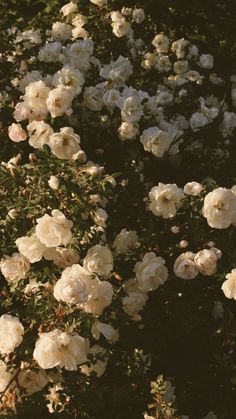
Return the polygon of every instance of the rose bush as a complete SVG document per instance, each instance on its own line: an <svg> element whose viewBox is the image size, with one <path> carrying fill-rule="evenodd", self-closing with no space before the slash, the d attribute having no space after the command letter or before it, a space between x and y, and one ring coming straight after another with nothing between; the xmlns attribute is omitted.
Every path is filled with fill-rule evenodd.
<svg viewBox="0 0 236 419"><path fill-rule="evenodd" d="M233 363L234 357L236 280L235 270L236 252L233 243L236 225L236 204L234 164L236 155L234 140L236 124L235 98L236 76L232 66L220 66L219 58L225 51L230 61L235 49L228 51L218 34L214 34L214 48L194 29L185 34L178 30L178 6L159 2L161 21L154 22L150 16L152 1L148 5L99 0L65 2L56 0L48 3L43 16L21 19L14 8L7 14L0 58L3 63L0 100L2 153L0 169L1 279L0 354L0 410L3 417L30 417L34 411L39 418L58 417L137 419L162 418L233 418L235 382ZM149 381L154 402L149 407ZM214 402L209 392L214 387ZM222 390L227 403L221 401ZM218 382L223 377L224 385Z"/></svg>

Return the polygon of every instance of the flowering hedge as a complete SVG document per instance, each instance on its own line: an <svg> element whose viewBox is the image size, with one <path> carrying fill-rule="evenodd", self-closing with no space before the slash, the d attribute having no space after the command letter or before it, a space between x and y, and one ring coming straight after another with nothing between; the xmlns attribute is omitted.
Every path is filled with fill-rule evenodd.
<svg viewBox="0 0 236 419"><path fill-rule="evenodd" d="M236 123L236 73L224 74L217 55L192 37L179 37L165 24L161 31L144 8L101 0L64 3L60 9L57 1L48 5L48 14L43 23L36 19L28 25L20 18L3 33L1 59L2 63L1 122L2 157L0 169L1 259L0 368L1 414L5 417L27 418L33 413L36 417L125 418L180 418L231 419L234 408L231 399L235 382L233 371L235 324L233 301L236 297L236 254L233 242L236 224L236 190L234 168L236 153L234 142ZM224 376L230 392L229 409L210 397L211 374L216 381ZM201 396L193 412L190 403L203 379L194 377L198 368L204 372L206 403ZM184 346L186 340L197 347L197 354L193 351L194 363L188 360L189 353ZM207 365L200 366L203 351L215 351ZM185 362L194 369L180 377Z"/></svg>

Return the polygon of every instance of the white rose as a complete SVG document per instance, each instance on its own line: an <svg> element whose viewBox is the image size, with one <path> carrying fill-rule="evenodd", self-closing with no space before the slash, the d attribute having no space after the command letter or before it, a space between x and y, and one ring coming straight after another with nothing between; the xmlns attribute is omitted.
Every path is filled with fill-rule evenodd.
<svg viewBox="0 0 236 419"><path fill-rule="evenodd" d="M41 368L46 369L52 368L58 366L61 368L65 367L64 368L69 371L74 371L78 369L77 365L79 365L87 361L87 355L89 348L87 340L82 337L78 334L70 335L58 329L56 329L50 332L40 334L34 349L33 356Z"/></svg>
<svg viewBox="0 0 236 419"><path fill-rule="evenodd" d="M99 320L96 320L91 329L91 332L95 340L99 340L101 334L103 335L108 342L113 344L118 340L119 336L119 334L117 330L113 328L110 324L106 324L98 321Z"/></svg>
<svg viewBox="0 0 236 419"><path fill-rule="evenodd" d="M22 388L27 395L31 395L35 393L36 392L40 391L48 384L49 380L44 370L38 369L39 370L22 369L19 373L17 378L19 386Z"/></svg>
<svg viewBox="0 0 236 419"><path fill-rule="evenodd" d="M176 61L174 64L173 68L175 73L178 74L182 74L186 72L188 68L188 61L186 60L179 60L181 61Z"/></svg>
<svg viewBox="0 0 236 419"><path fill-rule="evenodd" d="M106 307L107 307L111 304L113 295L113 289L112 285L108 282L103 280L104 281L100 281L97 279L93 279L92 284L92 291L90 296L87 302L85 303L83 308L85 312L89 313L93 313L95 315L101 315Z"/></svg>
<svg viewBox="0 0 236 419"><path fill-rule="evenodd" d="M112 80L115 83L119 85L124 85L127 80L133 72L133 67L128 58L126 58L120 55L116 61L111 61L108 65L104 65L101 69L100 72L100 76L108 80Z"/></svg>
<svg viewBox="0 0 236 419"><path fill-rule="evenodd" d="M75 27L82 27L86 24L88 20L87 17L81 14L75 14L77 15L73 18L72 22Z"/></svg>
<svg viewBox="0 0 236 419"><path fill-rule="evenodd" d="M29 135L29 144L36 149L42 148L44 144L48 144L50 136L53 134L53 130L49 124L47 124L43 121L32 121L27 127L27 128Z"/></svg>
<svg viewBox="0 0 236 419"><path fill-rule="evenodd" d="M65 41L71 38L72 34L72 29L71 25L61 22L55 22L54 24L53 22L51 34L52 38L56 41Z"/></svg>
<svg viewBox="0 0 236 419"><path fill-rule="evenodd" d="M39 81L29 83L25 90L25 94L23 97L24 101L28 104L32 112L41 113L42 115L47 116L48 111L47 110L46 100L48 97L50 90L50 88L41 80Z"/></svg>
<svg viewBox="0 0 236 419"><path fill-rule="evenodd" d="M145 151L151 152L154 156L158 157L162 157L164 154L169 148L171 143L171 139L169 137L167 132L159 129L158 127L152 127L143 131L142 136L141 134L140 140L143 145Z"/></svg>
<svg viewBox="0 0 236 419"><path fill-rule="evenodd" d="M83 267L78 264L75 264L70 267L68 267L63 271L60 279L56 283L54 287L54 296L58 301L62 301L68 304L84 304L88 299L91 293L92 283L91 275Z"/></svg>
<svg viewBox="0 0 236 419"><path fill-rule="evenodd" d="M103 101L105 105L109 110L114 108L115 107L117 103L120 98L120 94L119 90L115 89L110 89L106 91L103 96Z"/></svg>
<svg viewBox="0 0 236 419"><path fill-rule="evenodd" d="M49 146L53 154L57 156L58 158L63 159L74 159L77 153L81 150L80 145L80 136L74 132L74 130L70 127L65 127L60 129L60 132L56 132L51 135L49 141Z"/></svg>
<svg viewBox="0 0 236 419"><path fill-rule="evenodd" d="M132 140L136 138L139 133L139 126L131 122L127 122L125 121L121 123L121 125L118 130L120 138L123 141L128 140Z"/></svg>
<svg viewBox="0 0 236 419"><path fill-rule="evenodd" d="M55 265L61 268L66 268L78 263L80 258L78 253L74 250L69 248L63 248L57 247L59 248L48 248L44 253L44 258L48 260L52 260Z"/></svg>
<svg viewBox="0 0 236 419"><path fill-rule="evenodd" d="M122 300L123 310L130 316L132 320L136 321L140 321L141 319L141 315L140 317L139 313L144 307L148 298L146 294L140 290L137 289L136 291L132 291L128 293L128 295L122 298Z"/></svg>
<svg viewBox="0 0 236 419"><path fill-rule="evenodd" d="M63 15L65 17L71 14L76 12L77 10L77 5L72 1L68 3L63 6L60 10L60 11Z"/></svg>
<svg viewBox="0 0 236 419"><path fill-rule="evenodd" d="M72 95L75 96L81 93L82 87L84 83L84 78L81 72L77 69L71 66L64 66L63 68L54 74L52 82L55 87L57 87L61 85L67 88L71 91Z"/></svg>
<svg viewBox="0 0 236 419"><path fill-rule="evenodd" d="M200 194L203 188L203 187L200 183L194 181L186 183L183 190L186 195L189 195L196 196Z"/></svg>
<svg viewBox="0 0 236 419"><path fill-rule="evenodd" d="M143 106L142 106L140 97L137 95L133 95L126 98L121 98L119 102L118 103L119 108L120 106L121 112L122 120L127 122L131 122L133 123L138 122L141 118L143 114Z"/></svg>
<svg viewBox="0 0 236 419"><path fill-rule="evenodd" d="M138 24L142 23L145 18L145 13L143 9L141 8L134 8L132 12L132 17L134 21Z"/></svg>
<svg viewBox="0 0 236 419"><path fill-rule="evenodd" d="M136 231L129 230L125 229L122 229L115 239L113 245L117 253L125 254L129 252L136 247L137 247L139 238L136 232Z"/></svg>
<svg viewBox="0 0 236 419"><path fill-rule="evenodd" d="M231 272L226 275L227 280L224 281L221 288L223 291L225 296L230 299L235 299L236 301L236 269L232 269Z"/></svg>
<svg viewBox="0 0 236 419"><path fill-rule="evenodd" d="M131 25L124 17L120 16L122 17L118 20L113 21L111 25L113 30L114 35L119 38L120 38L126 35L130 32L131 28Z"/></svg>
<svg viewBox="0 0 236 419"><path fill-rule="evenodd" d="M165 265L165 260L161 257L157 257L154 252L150 252L145 254L141 262L137 262L134 268L134 272L136 273L136 277L138 282L138 286L140 290L144 292L148 292L154 290L156 290L159 286L164 284L168 277L168 271Z"/></svg>
<svg viewBox="0 0 236 419"><path fill-rule="evenodd" d="M215 228L221 229L229 227L234 220L236 215L236 197L230 189L222 188L224 187L219 187L206 195L204 199L204 203L202 211L203 215L207 220L210 227Z"/></svg>
<svg viewBox="0 0 236 419"><path fill-rule="evenodd" d="M152 188L149 194L150 201L149 208L154 215L161 216L164 218L170 218L175 216L178 208L181 206L181 202L184 197L184 194L181 188L180 188L175 184L167 184L159 183L158 186Z"/></svg>
<svg viewBox="0 0 236 419"><path fill-rule="evenodd" d="M174 264L174 272L177 277L184 279L193 279L198 275L199 271L197 265L196 265L194 260L195 254L191 252L185 252L180 255L176 260Z"/></svg>
<svg viewBox="0 0 236 419"><path fill-rule="evenodd" d="M200 112L195 112L191 117L189 121L191 129L194 131L195 131L208 124L209 122L208 118Z"/></svg>
<svg viewBox="0 0 236 419"><path fill-rule="evenodd" d="M101 111L103 107L103 98L104 90L95 86L88 86L90 87L86 87L84 91L84 106L85 106L89 109L95 111Z"/></svg>
<svg viewBox="0 0 236 419"><path fill-rule="evenodd" d="M7 366L1 359L0 362L0 392L3 392L6 388L10 382L12 378L12 374L8 371L7 370Z"/></svg>
<svg viewBox="0 0 236 419"><path fill-rule="evenodd" d="M53 175L51 175L48 181L48 185L49 185L51 189L56 190L59 188L60 181L59 181L58 177L57 177Z"/></svg>
<svg viewBox="0 0 236 419"><path fill-rule="evenodd" d="M12 123L8 128L8 135L11 140L15 142L20 142L26 140L27 136L26 132L25 132L20 124L18 124Z"/></svg>
<svg viewBox="0 0 236 419"><path fill-rule="evenodd" d="M157 61L155 65L155 69L156 67L159 72L169 72L172 67L171 61L167 55L157 56Z"/></svg>
<svg viewBox="0 0 236 419"><path fill-rule="evenodd" d="M66 52L66 56L70 64L75 67L82 71L87 71L90 67L90 59L93 52L94 43L93 43L92 39L87 39L75 42L68 47L67 46Z"/></svg>
<svg viewBox="0 0 236 419"><path fill-rule="evenodd" d="M1 260L0 267L1 271L3 275L9 283L16 281L18 281L25 278L30 268L30 264L28 259L26 257L19 253L13 253L11 257L9 256L8 256Z"/></svg>
<svg viewBox="0 0 236 419"><path fill-rule="evenodd" d="M58 87L50 91L50 92L46 101L46 103L48 110L53 118L60 116L62 116L71 106L73 97L71 93L70 89L67 88L61 85L58 86Z"/></svg>
<svg viewBox="0 0 236 419"><path fill-rule="evenodd" d="M156 98L156 101L157 105L162 106L168 105L173 103L173 94L168 91L158 91Z"/></svg>
<svg viewBox="0 0 236 419"><path fill-rule="evenodd" d="M89 249L83 263L84 268L88 270L89 272L98 274L99 275L104 278L108 278L113 268L113 257L112 253L108 247L106 246L99 245L95 245Z"/></svg>
<svg viewBox="0 0 236 419"><path fill-rule="evenodd" d="M30 114L30 107L28 103L24 102L21 102L16 104L15 109L13 115L16 121L21 121L29 118Z"/></svg>
<svg viewBox="0 0 236 419"><path fill-rule="evenodd" d="M189 43L189 41L188 41L183 38L177 40L172 43L171 49L176 55L178 59L184 58L185 54L185 49L186 47Z"/></svg>
<svg viewBox="0 0 236 419"><path fill-rule="evenodd" d="M68 220L61 211L57 210L51 210L52 217L47 214L37 220L36 234L40 241L48 247L54 247L62 245L66 246L70 240L72 236L71 229L73 224L72 221Z"/></svg>
<svg viewBox="0 0 236 419"><path fill-rule="evenodd" d="M56 62L61 60L61 54L62 44L59 42L49 42L51 43L46 43L40 50L38 55L38 59L41 61L46 62Z"/></svg>
<svg viewBox="0 0 236 419"><path fill-rule="evenodd" d="M20 345L23 340L22 336L24 335L24 329L18 318L7 314L5 314L0 317L0 353L3 355L8 354L14 351L15 348Z"/></svg>
<svg viewBox="0 0 236 419"><path fill-rule="evenodd" d="M196 254L194 258L194 261L198 269L203 275L210 276L214 274L216 272L217 268L217 257L215 252L210 249L203 249Z"/></svg>
<svg viewBox="0 0 236 419"><path fill-rule="evenodd" d="M169 45L169 38L163 34L161 33L157 35L156 35L152 42L152 43L156 49L158 53L162 53L167 52Z"/></svg>
<svg viewBox="0 0 236 419"><path fill-rule="evenodd" d="M106 226L106 222L108 218L108 214L107 213L104 209L100 208L99 208L94 212L94 216L93 216L95 224L96 224L103 227L104 229Z"/></svg>
<svg viewBox="0 0 236 419"><path fill-rule="evenodd" d="M201 54L199 58L199 63L200 67L204 68L205 69L209 69L213 68L214 62L214 57L210 54Z"/></svg>
<svg viewBox="0 0 236 419"><path fill-rule="evenodd" d="M40 261L46 248L44 244L43 245L35 233L30 236L31 237L23 236L21 237L16 240L16 244L20 253L29 260L30 263L34 263Z"/></svg>
<svg viewBox="0 0 236 419"><path fill-rule="evenodd" d="M76 26L72 31L72 35L74 39L79 38L83 38L85 39L89 37L89 32L84 29L84 28L80 26Z"/></svg>

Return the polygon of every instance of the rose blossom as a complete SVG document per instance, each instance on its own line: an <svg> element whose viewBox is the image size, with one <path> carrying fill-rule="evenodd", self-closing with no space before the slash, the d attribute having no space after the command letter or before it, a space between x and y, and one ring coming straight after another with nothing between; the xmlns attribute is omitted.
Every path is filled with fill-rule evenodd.
<svg viewBox="0 0 236 419"><path fill-rule="evenodd" d="M140 321L141 319L141 315L140 317L139 313L144 307L148 298L146 294L147 293L142 292L141 290L137 289L138 290L130 291L127 296L123 297L122 300L123 310L130 316L133 321Z"/></svg>
<svg viewBox="0 0 236 419"><path fill-rule="evenodd" d="M213 228L223 229L229 227L234 220L236 215L236 197L230 189L222 188L224 187L219 187L214 190L206 195L204 199L204 203L202 211L203 215L207 220L209 226Z"/></svg>
<svg viewBox="0 0 236 419"><path fill-rule="evenodd" d="M132 140L136 138L139 133L139 129L138 125L131 122L123 121L121 124L121 125L118 130L120 138L123 141L128 140Z"/></svg>
<svg viewBox="0 0 236 419"><path fill-rule="evenodd" d="M132 12L132 17L134 21L138 24L142 23L145 18L145 13L143 9L141 8L134 8Z"/></svg>
<svg viewBox="0 0 236 419"><path fill-rule="evenodd" d="M136 231L129 230L125 229L122 229L118 235L115 238L113 245L117 253L125 254L129 252L136 247L137 247L139 238L136 232Z"/></svg>
<svg viewBox="0 0 236 419"><path fill-rule="evenodd" d="M152 42L153 45L156 49L158 53L162 53L167 52L169 45L169 38L162 33L161 33L157 35L156 35Z"/></svg>
<svg viewBox="0 0 236 419"><path fill-rule="evenodd" d="M54 287L54 296L58 301L62 301L68 304L81 304L85 303L88 299L91 293L92 283L91 274L78 264L75 264L70 267L68 267L63 271L60 279L56 283Z"/></svg>
<svg viewBox="0 0 236 419"><path fill-rule="evenodd" d="M61 22L55 22L54 24L53 22L51 34L52 38L56 41L65 41L71 38L72 34L72 29L71 25Z"/></svg>
<svg viewBox="0 0 236 419"><path fill-rule="evenodd" d="M194 260L195 254L191 252L185 252L178 256L174 264L174 272L177 277L184 279L193 279L198 275L199 271L197 266Z"/></svg>
<svg viewBox="0 0 236 419"><path fill-rule="evenodd" d="M51 135L49 141L49 146L53 154L57 156L58 158L63 159L73 159L77 153L81 150L80 145L80 136L74 132L74 130L70 127L65 127L60 129L60 132L56 132Z"/></svg>
<svg viewBox="0 0 236 419"><path fill-rule="evenodd" d="M170 218L175 216L178 208L181 206L181 202L184 197L184 194L181 188L180 188L175 184L167 184L159 183L158 186L153 187L149 193L150 202L149 207L153 214L158 216L162 216L164 218Z"/></svg>
<svg viewBox="0 0 236 419"><path fill-rule="evenodd" d="M200 194L203 188L203 187L200 183L194 181L186 183L183 190L185 194L189 195L196 196Z"/></svg>
<svg viewBox="0 0 236 419"><path fill-rule="evenodd" d="M57 87L61 85L67 88L71 91L72 95L75 96L81 93L82 87L84 83L84 78L81 72L77 69L72 66L66 65L68 66L65 66L60 70L54 74L53 79L52 81L54 86Z"/></svg>
<svg viewBox="0 0 236 419"><path fill-rule="evenodd" d="M20 345L23 340L22 336L24 335L24 329L18 318L7 314L5 314L0 317L0 353L3 355L8 354L14 351L15 348Z"/></svg>
<svg viewBox="0 0 236 419"><path fill-rule="evenodd" d="M98 274L99 275L104 278L108 278L113 268L113 257L112 253L108 247L100 245L96 245L91 247L88 251L86 256L84 259L83 264L84 268L88 270L89 272Z"/></svg>
<svg viewBox="0 0 236 419"><path fill-rule="evenodd" d="M134 270L135 271L139 289L144 292L148 292L154 290L156 290L159 286L164 284L168 277L168 271L165 265L165 260L161 257L157 257L154 252L150 252L145 254L142 261L136 263Z"/></svg>
<svg viewBox="0 0 236 419"><path fill-rule="evenodd" d="M64 248L58 247L56 248L47 248L43 255L45 259L50 260L52 260L55 265L61 268L66 268L78 263L80 258L78 253L74 250L70 248Z"/></svg>
<svg viewBox="0 0 236 419"><path fill-rule="evenodd" d="M33 354L34 358L42 369L49 369L58 366L61 368L65 367L64 368L69 371L74 371L78 369L77 365L79 365L87 361L87 354L89 349L89 345L87 340L77 334L71 335L58 329L52 331L47 333L41 333L38 340L37 340Z"/></svg>
<svg viewBox="0 0 236 419"><path fill-rule="evenodd" d="M21 237L16 240L16 244L20 253L28 259L30 263L34 263L40 261L46 248L44 244L43 245L35 233L30 236L31 237L23 236Z"/></svg>
<svg viewBox="0 0 236 419"><path fill-rule="evenodd" d="M57 177L53 175L51 175L48 181L48 185L49 185L51 189L56 190L58 189L60 182L58 178L59 177Z"/></svg>
<svg viewBox="0 0 236 419"><path fill-rule="evenodd" d="M99 340L101 334L105 337L108 342L113 344L118 340L119 336L119 334L117 330L113 328L110 324L106 324L98 321L99 320L95 320L95 322L93 325L91 329L91 332L95 340Z"/></svg>
<svg viewBox="0 0 236 419"><path fill-rule="evenodd" d="M112 22L111 27L112 25L113 32L116 37L120 38L126 35L130 32L131 28L131 24L119 13L121 12L111 12L111 16Z"/></svg>
<svg viewBox="0 0 236 419"><path fill-rule="evenodd" d="M26 257L19 253L13 253L11 257L10 256L6 256L5 258L1 260L0 267L1 271L3 275L9 283L16 281L18 281L25 278L30 268L30 264L28 259Z"/></svg>
<svg viewBox="0 0 236 419"><path fill-rule="evenodd" d="M72 1L66 4L62 7L61 7L60 11L63 15L65 17L77 11L77 5Z"/></svg>
<svg viewBox="0 0 236 419"><path fill-rule="evenodd" d="M44 119L46 116L48 112L46 102L47 99L50 91L50 88L49 88L42 80L29 83L25 90L25 94L23 97L24 101L36 115L40 115L40 119Z"/></svg>
<svg viewBox="0 0 236 419"><path fill-rule="evenodd" d="M158 157L162 157L167 150L168 150L170 146L172 141L169 137L167 132L159 129L157 126L144 130L140 138L140 140L143 145L145 151L151 152L154 156Z"/></svg>
<svg viewBox="0 0 236 419"><path fill-rule="evenodd" d="M8 128L8 135L11 140L15 142L20 142L26 140L27 136L26 132L25 132L20 124L18 124L12 123Z"/></svg>
<svg viewBox="0 0 236 419"><path fill-rule="evenodd" d="M47 108L53 118L61 116L67 111L68 111L71 106L73 97L70 90L65 87L61 85L59 85L59 86L52 90L50 92L46 101Z"/></svg>
<svg viewBox="0 0 236 419"><path fill-rule="evenodd" d="M226 297L230 299L235 299L236 301L236 269L232 269L231 272L226 275L226 279L227 278L223 283L221 288L223 291Z"/></svg>
<svg viewBox="0 0 236 419"><path fill-rule="evenodd" d="M217 257L215 252L210 249L203 249L196 254L194 258L194 261L198 269L203 275L210 276L214 274L216 272L217 268Z"/></svg>
<svg viewBox="0 0 236 419"><path fill-rule="evenodd" d="M92 289L91 294L87 302L85 303L83 308L85 312L89 313L93 313L93 314L98 316L102 314L105 308L109 306L111 304L113 295L113 288L111 284L107 281L103 280L104 281L101 281L96 278L92 280Z"/></svg>
<svg viewBox="0 0 236 419"><path fill-rule="evenodd" d="M107 213L104 209L100 208L99 208L94 212L93 217L95 224L96 224L103 227L104 229L106 226L106 222L108 218L108 214Z"/></svg>
<svg viewBox="0 0 236 419"><path fill-rule="evenodd" d="M29 124L28 124L27 128L29 135L29 144L36 149L38 149L42 148L44 144L48 144L50 136L53 134L53 130L51 126L43 121L33 121Z"/></svg>
<svg viewBox="0 0 236 419"><path fill-rule="evenodd" d="M62 245L67 245L70 240L72 236L71 229L73 224L72 221L68 220L61 211L55 209L51 211L52 217L46 214L42 217L37 219L36 234L40 241L48 247L54 247Z"/></svg>
<svg viewBox="0 0 236 419"><path fill-rule="evenodd" d="M214 57L210 54L201 54L199 58L199 63L200 67L204 68L205 69L211 69L213 67L214 63Z"/></svg>

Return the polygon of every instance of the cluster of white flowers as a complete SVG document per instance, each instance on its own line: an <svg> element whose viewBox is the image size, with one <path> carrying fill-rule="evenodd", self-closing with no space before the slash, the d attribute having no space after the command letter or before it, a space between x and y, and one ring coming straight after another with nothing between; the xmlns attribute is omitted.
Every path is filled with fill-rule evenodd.
<svg viewBox="0 0 236 419"><path fill-rule="evenodd" d="M189 251L181 254L176 260L173 267L175 275L180 278L185 279L193 279L200 273L206 276L211 276L215 274L217 270L217 260L221 258L222 254L220 250L214 247L209 248L211 249L205 249L201 250L195 254L195 253Z"/></svg>
<svg viewBox="0 0 236 419"><path fill-rule="evenodd" d="M141 262L137 262L134 268L135 278L129 280L124 284L124 288L127 295L122 300L123 304L123 308L126 313L130 316L132 320L138 321L142 319L139 313L144 307L146 303L148 298L147 293L151 291L155 290L165 283L168 278L168 270L165 264L165 260L161 257L152 252L147 252L144 256Z"/></svg>

